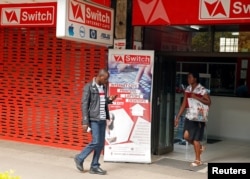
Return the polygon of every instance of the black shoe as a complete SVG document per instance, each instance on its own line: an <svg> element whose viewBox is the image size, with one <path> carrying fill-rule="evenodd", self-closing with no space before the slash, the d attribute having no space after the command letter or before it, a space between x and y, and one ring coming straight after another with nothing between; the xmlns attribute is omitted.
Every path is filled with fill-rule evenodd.
<svg viewBox="0 0 250 179"><path fill-rule="evenodd" d="M100 167L96 168L91 167L89 173L94 174L104 175L108 172L106 171L101 169Z"/></svg>
<svg viewBox="0 0 250 179"><path fill-rule="evenodd" d="M79 171L83 171L84 170L83 167L83 162L80 162L78 158L78 155L76 155L74 159L76 166L76 167Z"/></svg>

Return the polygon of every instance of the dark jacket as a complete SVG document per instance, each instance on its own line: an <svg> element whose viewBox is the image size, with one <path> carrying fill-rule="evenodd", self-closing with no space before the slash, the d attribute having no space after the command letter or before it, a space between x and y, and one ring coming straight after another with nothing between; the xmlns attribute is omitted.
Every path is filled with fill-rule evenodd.
<svg viewBox="0 0 250 179"><path fill-rule="evenodd" d="M84 88L82 98L81 109L82 107L82 113L83 119L82 124L84 125L88 125L90 121L99 121L100 119L100 98L98 89L95 82L95 78L93 78L92 82L87 83ZM112 103L107 96L107 90L105 86L103 88L105 93L106 101L105 107L106 115L106 119L107 119L111 118L109 117L108 104L111 103Z"/></svg>

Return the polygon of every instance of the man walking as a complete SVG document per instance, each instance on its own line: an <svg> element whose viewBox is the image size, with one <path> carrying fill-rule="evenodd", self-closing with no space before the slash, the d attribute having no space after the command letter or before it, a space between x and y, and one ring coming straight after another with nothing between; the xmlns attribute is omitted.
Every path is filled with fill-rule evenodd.
<svg viewBox="0 0 250 179"><path fill-rule="evenodd" d="M90 169L89 173L93 174L97 174L104 175L108 172L100 168L99 159L104 146L105 138L106 120L109 120L108 104L115 100L116 96L107 97L107 90L106 85L108 81L109 76L109 72L105 69L100 69L96 77L93 78L93 80L85 85L82 98L83 125L84 130L86 131L88 127L91 129L92 136L92 140L80 153L75 156L74 160L76 164L77 170L84 171L83 165L84 161L92 151L94 151Z"/></svg>

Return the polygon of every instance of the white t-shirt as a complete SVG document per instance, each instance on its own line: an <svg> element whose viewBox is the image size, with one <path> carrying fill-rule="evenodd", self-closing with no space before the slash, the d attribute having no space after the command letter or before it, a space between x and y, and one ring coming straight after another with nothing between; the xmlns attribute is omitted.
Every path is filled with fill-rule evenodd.
<svg viewBox="0 0 250 179"><path fill-rule="evenodd" d="M105 105L106 101L105 94L103 87L103 85L100 85L96 84L97 87L99 92L100 100L100 119L102 120L106 120L106 116Z"/></svg>

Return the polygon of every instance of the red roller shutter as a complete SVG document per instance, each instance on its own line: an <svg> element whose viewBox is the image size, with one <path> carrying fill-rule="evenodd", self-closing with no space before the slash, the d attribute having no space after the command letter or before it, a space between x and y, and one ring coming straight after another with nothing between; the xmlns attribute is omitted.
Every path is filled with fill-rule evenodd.
<svg viewBox="0 0 250 179"><path fill-rule="evenodd" d="M65 148L80 149L90 140L90 135L82 130L81 123L82 117L80 105L82 94L82 89L85 83L92 79L98 70L106 66L107 48L70 41L63 40L56 38L56 28L38 28L0 28L0 78L1 82L0 91L0 138L5 139L45 145Z"/></svg>

